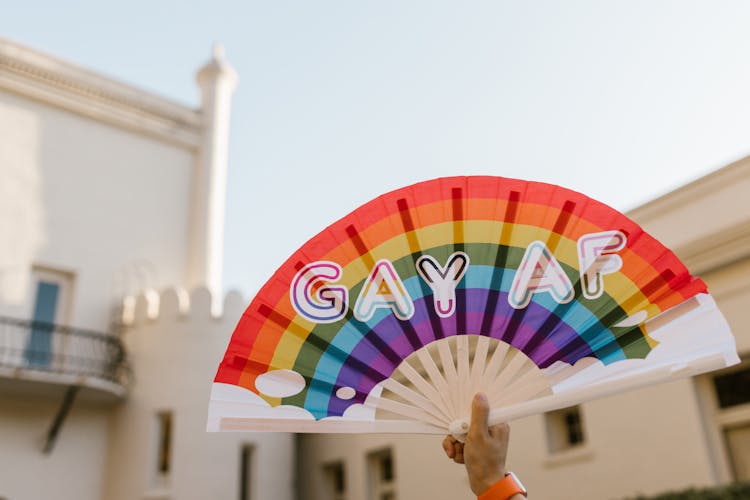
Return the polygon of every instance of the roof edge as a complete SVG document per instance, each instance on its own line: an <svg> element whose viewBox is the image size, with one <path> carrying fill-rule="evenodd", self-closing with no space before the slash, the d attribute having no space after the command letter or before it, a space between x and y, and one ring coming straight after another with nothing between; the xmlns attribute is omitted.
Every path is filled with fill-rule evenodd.
<svg viewBox="0 0 750 500"><path fill-rule="evenodd" d="M199 148L202 124L200 110L196 110L168 99L109 78L71 63L0 37L0 87L18 95L48 104L93 119L180 145L189 149Z"/></svg>

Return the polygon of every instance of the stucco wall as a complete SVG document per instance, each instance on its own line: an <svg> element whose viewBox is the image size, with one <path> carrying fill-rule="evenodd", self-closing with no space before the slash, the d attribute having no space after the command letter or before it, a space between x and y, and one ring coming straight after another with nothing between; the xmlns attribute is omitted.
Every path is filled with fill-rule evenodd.
<svg viewBox="0 0 750 500"><path fill-rule="evenodd" d="M205 432L209 393L212 381L231 334L246 304L241 297L231 293L226 299L223 317L215 318L210 315L210 296L205 289L198 289L188 298L185 292L170 290L160 295L158 316L153 319L146 318L147 302L141 297L137 306L135 324L128 328L124 336L136 378L126 404L122 405L113 416L107 478L104 498L111 500L130 500L148 498L194 500L238 498L240 474L240 448L247 444L254 446L251 480L252 499L292 500L294 474L294 440L290 434L210 433ZM156 440L156 414L162 411L172 411L174 416L173 453L174 461L168 480L162 488L154 479Z"/></svg>
<svg viewBox="0 0 750 500"><path fill-rule="evenodd" d="M44 223L42 216L41 185L41 173L38 158L39 120L35 113L22 107L0 101L0 180L0 230L5 237L4 244L0 246L0 313L5 310L8 314L15 308L20 309L27 299L30 277L30 269L35 255L43 242L42 230Z"/></svg>
<svg viewBox="0 0 750 500"><path fill-rule="evenodd" d="M392 435L322 435L306 434L300 436L300 455L298 459L302 465L300 469L301 500L321 500L328 499L321 470L325 464L340 461L345 463L346 487L346 500L370 500L368 493L368 475L367 454L389 447L392 452L397 499L428 499L473 500L464 468L445 459L441 446L442 436Z"/></svg>
<svg viewBox="0 0 750 500"><path fill-rule="evenodd" d="M106 460L108 421L106 412L101 407L80 402L75 404L59 433L55 446L50 454L44 454L42 450L47 432L62 400L64 387L51 394L46 394L43 398L26 395L21 397L0 396L0 483L0 498L11 500L34 500L45 499L68 500L100 500Z"/></svg>
<svg viewBox="0 0 750 500"><path fill-rule="evenodd" d="M112 313L123 294L149 287L183 284L186 275L191 187L196 154L194 111L18 46L3 40L0 44L4 65L0 73L0 231L4 239L0 249L0 315L30 319L35 292L30 280L33 264L73 273L72 305L65 322L75 327L108 331ZM24 373L4 372L8 378L0 378L0 498L15 500L51 498L65 500L101 500L110 440L112 404L95 404L79 396L63 426L56 446L50 455L42 453L43 440L61 403L65 386L54 383L55 375L48 375L45 383L24 381ZM0 341L5 348L18 340L2 331ZM185 134L186 140L170 140L170 131L178 139ZM160 126L169 130L152 132Z"/></svg>
<svg viewBox="0 0 750 500"><path fill-rule="evenodd" d="M582 405L587 444L581 449L553 454L548 452L543 415L532 416L512 423L509 467L517 472L536 500L578 499L585 500L617 499L640 493L651 494L688 485L706 485L712 483L711 468L691 382L686 380L627 393ZM326 463L342 459L347 464L348 498L352 500L369 500L365 458L367 453L386 447L392 448L396 465L397 491L399 498L433 498L437 500L472 499L465 471L445 458L440 444L442 436L370 436L301 436L303 469L300 482L310 485L302 500L324 500L321 470Z"/></svg>
<svg viewBox="0 0 750 500"><path fill-rule="evenodd" d="M40 226L18 240L30 249L32 262L75 273L75 286L70 323L75 326L103 330L109 326L109 313L116 297L128 292L132 293L146 286L157 287L182 284L185 278L191 178L194 161L193 153L183 148L54 108L11 94L0 92L0 121L14 123L16 116L32 117L23 126L25 140L3 144L4 156L18 158L19 164L38 180L38 186L9 194L23 198L13 205L29 208L36 216L31 221ZM0 304L0 312L28 318L31 311L32 291L27 288L24 301ZM18 217L14 212L1 212L0 218ZM3 221L2 227L11 226L12 220ZM13 244L14 232L7 237ZM21 272L30 273L26 266Z"/></svg>
<svg viewBox="0 0 750 500"><path fill-rule="evenodd" d="M724 267L705 274L703 277L729 323L735 336L739 352L741 356L750 354L750 304L750 258L746 258Z"/></svg>

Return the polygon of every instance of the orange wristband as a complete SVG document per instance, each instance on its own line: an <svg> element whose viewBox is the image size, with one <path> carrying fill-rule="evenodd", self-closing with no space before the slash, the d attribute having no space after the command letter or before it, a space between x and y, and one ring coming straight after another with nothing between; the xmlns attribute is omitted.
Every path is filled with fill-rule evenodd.
<svg viewBox="0 0 750 500"><path fill-rule="evenodd" d="M507 500L517 494L522 494L525 498L527 495L527 491L515 474L509 471L502 480L498 481L478 497L478 500Z"/></svg>

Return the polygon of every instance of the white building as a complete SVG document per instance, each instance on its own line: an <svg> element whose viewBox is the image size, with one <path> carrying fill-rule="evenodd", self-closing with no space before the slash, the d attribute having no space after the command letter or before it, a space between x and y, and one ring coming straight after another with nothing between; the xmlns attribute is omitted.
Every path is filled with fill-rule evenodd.
<svg viewBox="0 0 750 500"><path fill-rule="evenodd" d="M203 102L197 111L0 38L0 234L5 236L0 247L0 499L5 500L156 500L230 499L251 500L314 500L471 499L464 469L446 460L436 436L205 434L204 429L210 383L245 301L234 293L221 299L221 248L230 99L236 78L219 53L197 74ZM743 364L727 371L614 396L567 410L527 418L512 424L510 463L537 500L621 498L690 486L713 485L750 477L750 364ZM750 205L750 156L634 210L629 215L681 256L692 272L703 277L733 328L741 356L750 354Z"/></svg>
<svg viewBox="0 0 750 500"><path fill-rule="evenodd" d="M196 110L109 79L53 57L0 38L0 230L4 236L0 254L0 496L3 500L71 499L177 499L236 498L244 488L247 498L290 499L294 444L290 436L207 436L203 430L210 382L241 309L241 298L227 297L227 312L221 316L221 264L230 100L237 78L219 52L196 74L202 95L201 108ZM122 314L140 319L126 332L120 328ZM123 299L138 293L149 299L138 305Z"/></svg>

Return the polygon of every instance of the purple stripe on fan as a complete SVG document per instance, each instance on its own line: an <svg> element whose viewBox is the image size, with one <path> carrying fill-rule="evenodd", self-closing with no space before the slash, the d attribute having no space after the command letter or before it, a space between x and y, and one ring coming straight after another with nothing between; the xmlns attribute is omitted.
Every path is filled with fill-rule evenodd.
<svg viewBox="0 0 750 500"><path fill-rule="evenodd" d="M358 396L353 400L342 400L332 395L329 404L329 415L341 415L345 409L354 402L360 402L360 395L368 394L375 385L374 381L365 379L355 370L351 369L345 362L338 376L336 387L351 387L357 390ZM542 368L552 364L546 361L578 335L576 331L562 321L553 331L531 354L531 359ZM522 324L515 325L515 334L510 344L521 350L550 315L550 310L532 302L526 310ZM389 315L378 323L367 336L376 335L389 342L389 346L403 359L413 352L413 348L401 332L399 321L393 315ZM469 335L480 331L485 315L482 305L486 304L488 292L484 289L471 289L466 291L466 328ZM410 321L421 341L425 345L435 340L431 315L427 313L428 307L432 307L432 297L415 300L415 314ZM382 373L392 373L396 366L381 354L370 349L367 342L360 342L351 352L350 357L372 366ZM508 305L507 294L502 293L494 316L489 336L501 340L515 310ZM440 326L446 337L458 333L455 318L440 319ZM592 354L591 349L575 351L575 359L563 359L567 362L574 362L578 359Z"/></svg>

